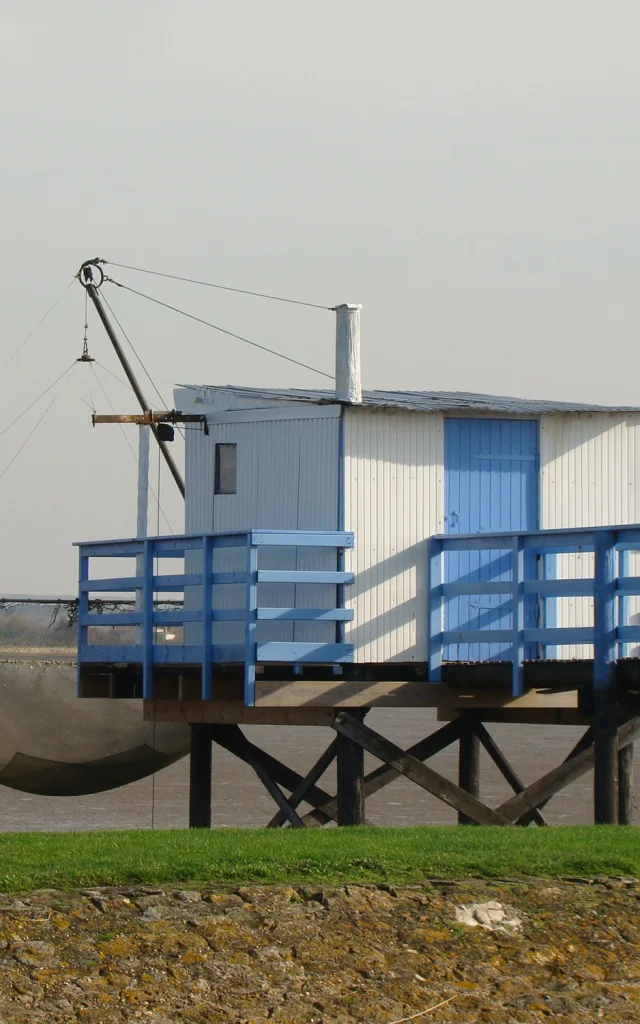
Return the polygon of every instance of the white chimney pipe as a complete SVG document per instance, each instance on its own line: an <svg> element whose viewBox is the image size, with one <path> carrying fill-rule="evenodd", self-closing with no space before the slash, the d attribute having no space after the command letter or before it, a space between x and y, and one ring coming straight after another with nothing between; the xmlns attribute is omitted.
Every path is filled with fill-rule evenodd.
<svg viewBox="0 0 640 1024"><path fill-rule="evenodd" d="M361 304L345 304L336 305L336 371L335 375L336 399L341 402L352 404L361 404L362 398L360 348L360 318Z"/></svg>

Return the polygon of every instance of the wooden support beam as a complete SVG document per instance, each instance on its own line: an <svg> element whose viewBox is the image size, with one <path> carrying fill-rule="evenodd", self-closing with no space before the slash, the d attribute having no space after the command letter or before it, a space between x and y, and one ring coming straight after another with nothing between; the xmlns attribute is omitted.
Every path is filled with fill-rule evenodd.
<svg viewBox="0 0 640 1024"><path fill-rule="evenodd" d="M213 683L216 699L211 701L161 699L143 702L143 712L145 721L190 723L195 722L222 725L267 725L282 726L289 725L330 727L336 714L331 708L277 707L246 707L238 696L236 685L214 678ZM199 678L196 685L202 686ZM232 695L226 696L225 689Z"/></svg>
<svg viewBox="0 0 640 1024"><path fill-rule="evenodd" d="M429 759L459 739L461 725L458 717L410 748L407 752L420 761ZM387 764L383 764L368 774L364 781L364 793L366 798L376 793L400 777L400 772ZM303 819L306 825L319 826L325 823L315 810L305 815ZM335 798L323 806L323 811L337 816L337 802Z"/></svg>
<svg viewBox="0 0 640 1024"><path fill-rule="evenodd" d="M307 792L322 776L336 757L338 742L337 736L312 767L309 772L292 792L287 803L295 810L305 798ZM279 810L266 827L273 828L282 826L286 820L286 816L283 811Z"/></svg>
<svg viewBox="0 0 640 1024"><path fill-rule="evenodd" d="M210 726L214 741L244 761L249 750L255 760L265 768L273 781L292 792L305 781L301 775L252 743L242 733L238 726L233 725L221 726ZM313 783L305 792L305 800L313 805L319 824L324 824L337 820L337 808L333 797ZM242 741L238 742L238 734L242 735Z"/></svg>
<svg viewBox="0 0 640 1024"><path fill-rule="evenodd" d="M189 804L189 828L211 828L212 768L212 741L210 729L207 725L195 724L190 726L191 740Z"/></svg>
<svg viewBox="0 0 640 1024"><path fill-rule="evenodd" d="M508 820L498 811L491 809L444 777L363 724L358 723L343 713L336 718L333 726L338 732L359 743L362 747L406 777L458 811L462 811L480 824L509 824Z"/></svg>
<svg viewBox="0 0 640 1024"><path fill-rule="evenodd" d="M616 681L616 601L617 553L614 546L614 535L612 531L597 531L594 543L594 654L593 673L594 747L594 820L596 824L616 824L618 815L618 715Z"/></svg>
<svg viewBox="0 0 640 1024"><path fill-rule="evenodd" d="M364 824L365 820L364 767L364 751L362 746L341 731L337 738L337 798L338 826L359 826ZM342 714L340 718L347 718L357 726L363 719Z"/></svg>
<svg viewBox="0 0 640 1024"><path fill-rule="evenodd" d="M588 749L584 750L554 769L524 791L499 806L497 811L512 822L516 821L528 811L532 810L593 768L594 762L594 748L592 744ZM640 732L640 716L623 725L618 733L617 742L620 749L631 743Z"/></svg>
<svg viewBox="0 0 640 1024"><path fill-rule="evenodd" d="M510 786L516 794L523 792L526 787L482 722L478 720L475 723L475 728L478 739ZM538 825L547 826L546 820L538 808L532 812L532 818Z"/></svg>
<svg viewBox="0 0 640 1024"><path fill-rule="evenodd" d="M292 827L303 828L304 824L295 810L289 803L269 771L265 763L264 752L249 742L239 727L235 726L218 727L229 732L228 742L224 745L237 756L251 766L256 774L276 803L280 810L289 821Z"/></svg>
<svg viewBox="0 0 640 1024"><path fill-rule="evenodd" d="M591 716L577 709L557 708L529 708L512 705L500 708L488 706L478 700L478 704L471 709L480 716L484 723L505 723L512 726L517 724L543 726L551 725L582 726L587 727L591 722ZM462 710L469 710L468 706L457 710L454 706L442 705L437 712L437 721L442 722L451 721L459 715Z"/></svg>
<svg viewBox="0 0 640 1024"><path fill-rule="evenodd" d="M633 774L634 746L632 742L618 751L618 824L623 825L631 825L633 813Z"/></svg>
<svg viewBox="0 0 640 1024"><path fill-rule="evenodd" d="M562 763L565 764L580 753L590 748L593 742L593 726L590 726L585 732L569 753ZM535 818L536 813L540 813L550 801L551 797L543 801L533 810L529 811L517 820L516 824L522 826L528 826Z"/></svg>
<svg viewBox="0 0 640 1024"><path fill-rule="evenodd" d="M461 719L462 729L459 740L459 787L477 799L480 797L480 743L475 727L475 721L473 716L469 714L462 714ZM466 825L475 823L474 819L459 811L458 816L458 823Z"/></svg>
<svg viewBox="0 0 640 1024"><path fill-rule="evenodd" d="M457 718L423 739L408 749L407 753L421 762L429 759L458 740L461 732L461 720ZM367 775L365 779L365 796L368 797L378 792L399 777L401 773L389 765L383 764Z"/></svg>
<svg viewBox="0 0 640 1024"><path fill-rule="evenodd" d="M593 689L594 722L594 824L616 824L618 819L618 708L614 688Z"/></svg>
<svg viewBox="0 0 640 1024"><path fill-rule="evenodd" d="M277 804L281 812L294 828L305 828L304 824L294 808L290 804L278 786L270 777L263 766L249 755L248 760L258 777L274 800Z"/></svg>

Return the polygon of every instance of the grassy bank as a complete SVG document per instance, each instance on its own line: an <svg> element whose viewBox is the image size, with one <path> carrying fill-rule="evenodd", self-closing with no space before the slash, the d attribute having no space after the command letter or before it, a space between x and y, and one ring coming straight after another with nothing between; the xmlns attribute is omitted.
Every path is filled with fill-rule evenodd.
<svg viewBox="0 0 640 1024"><path fill-rule="evenodd" d="M334 884L363 881L402 883L420 881L429 877L607 875L640 875L640 828L585 827L510 829L470 827L260 831L245 830L71 833L0 833L0 889L5 891L133 883L261 883L308 882Z"/></svg>

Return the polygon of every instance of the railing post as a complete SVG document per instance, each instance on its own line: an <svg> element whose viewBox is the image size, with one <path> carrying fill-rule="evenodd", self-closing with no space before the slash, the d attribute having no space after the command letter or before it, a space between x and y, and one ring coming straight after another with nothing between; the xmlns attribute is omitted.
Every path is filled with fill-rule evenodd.
<svg viewBox="0 0 640 1024"><path fill-rule="evenodd" d="M628 624L628 620L630 604L629 598L622 592L618 598L618 618L617 625L624 626ZM618 552L619 564L619 576L626 577L630 575L630 552L627 550L622 550ZM629 645L621 642L618 647L618 657L625 658L628 652Z"/></svg>
<svg viewBox="0 0 640 1024"><path fill-rule="evenodd" d="M336 551L336 564L338 572L345 572L345 548L339 545ZM345 604L345 587L343 583L336 586L336 608L344 608ZM343 621L337 621L335 627L335 643L344 643L345 631L345 625Z"/></svg>
<svg viewBox="0 0 640 1024"><path fill-rule="evenodd" d="M616 554L614 532L597 530L595 536L594 637L594 666L593 687L594 709L594 818L596 824L614 824L617 820L617 786L618 764L617 733L618 726L616 680Z"/></svg>
<svg viewBox="0 0 640 1024"><path fill-rule="evenodd" d="M558 613L559 599L555 597L543 596L541 603L542 607L541 624L544 628L557 628L559 619ZM542 580L558 580L558 563L559 555L555 554L551 555L541 553ZM540 643L541 657L546 659L557 657L557 647Z"/></svg>
<svg viewBox="0 0 640 1024"><path fill-rule="evenodd" d="M428 633L428 676L429 682L442 682L443 645L442 635L444 627L444 599L442 589L444 578L444 555L442 538L432 537L429 541L428 566L428 606L427 611Z"/></svg>
<svg viewBox="0 0 640 1024"><path fill-rule="evenodd" d="M212 678L213 663L212 648L212 636L213 624L212 620L213 600L213 537L205 534L202 539L202 595L201 612L202 644L201 667L202 672L201 689L202 700L211 700L213 687Z"/></svg>
<svg viewBox="0 0 640 1024"><path fill-rule="evenodd" d="M77 674L77 697L82 696L81 685L82 648L88 644L88 626L84 624L85 618L89 611L89 593L84 586L89 580L89 557L84 554L81 546L79 557L79 577L78 600L78 644L79 652Z"/></svg>
<svg viewBox="0 0 640 1024"><path fill-rule="evenodd" d="M524 586L525 570L524 541L522 536L514 536L512 540L512 579L513 583L512 612L512 623L514 635L512 650L512 692L515 697L522 696L524 689Z"/></svg>
<svg viewBox="0 0 640 1024"><path fill-rule="evenodd" d="M245 632L245 669L244 702L246 706L255 706L255 690L257 639L258 578L258 549L253 542L251 532L247 536L247 561L246 566L247 580Z"/></svg>
<svg viewBox="0 0 640 1024"><path fill-rule="evenodd" d="M146 539L144 543L143 554L143 574L142 623L141 637L142 647L143 699L152 700L154 695L153 678L154 630L154 548L152 540Z"/></svg>

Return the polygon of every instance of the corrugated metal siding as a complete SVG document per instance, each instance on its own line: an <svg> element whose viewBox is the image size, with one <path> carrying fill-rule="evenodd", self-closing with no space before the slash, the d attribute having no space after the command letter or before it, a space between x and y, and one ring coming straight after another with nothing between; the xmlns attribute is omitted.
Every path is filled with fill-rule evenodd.
<svg viewBox="0 0 640 1024"><path fill-rule="evenodd" d="M267 409L263 418L249 422L210 422L210 436L187 437L187 529L222 532L254 528L273 529L336 529L338 524L338 453L339 419L336 410L327 409L327 415L319 417L314 409L312 418L277 419L271 420ZM335 597L335 589L298 585L260 586L260 603L278 606L331 606ZM335 553L320 550L288 548L262 551L260 559L261 568L336 568ZM330 623L316 624L266 623L259 624L259 640L334 640L336 628ZM216 443L233 443L237 445L237 493L233 495L214 495L213 469ZM214 566L217 571L231 571L244 568L239 551L216 551ZM228 586L219 589L215 607L241 607L244 593L242 587ZM214 638L221 642L241 642L241 624L217 624ZM198 602L199 594L190 594L190 602Z"/></svg>
<svg viewBox="0 0 640 1024"><path fill-rule="evenodd" d="M185 454L185 529L187 533L207 532L213 528L214 460L211 437L206 435L202 429L194 429L188 426L186 433Z"/></svg>
<svg viewBox="0 0 640 1024"><path fill-rule="evenodd" d="M355 584L347 589L348 606L355 609L355 621L347 626L346 639L356 644L357 662L425 661L427 656L427 616L426 609L427 539L433 534L443 532L444 417L440 414L418 415L413 413L346 408L344 416L345 492L345 528L356 533L356 550L347 553L346 566L357 574Z"/></svg>
<svg viewBox="0 0 640 1024"><path fill-rule="evenodd" d="M640 496L636 483L640 476L640 414L582 414L578 415L548 415L541 418L540 442L541 454L541 527L546 529L630 524L640 522ZM574 598L557 601L557 624L582 626L592 624L592 600L587 598ZM558 577L577 576L585 578L593 575L593 555L587 553L557 557ZM592 657L592 648L586 645L557 648L557 656L565 658ZM640 602L633 597L629 602L633 622L640 622ZM630 572L640 574L640 558L632 554ZM631 653L636 655L639 650L632 648Z"/></svg>
<svg viewBox="0 0 640 1024"><path fill-rule="evenodd" d="M338 493L338 417L334 415L312 419L270 420L267 411L263 419L254 422L210 423L208 462L213 465L215 443L235 443L238 447L238 487L236 495L217 495L213 500L213 530L220 531L255 528L272 529L335 529L337 525ZM205 477L202 484L213 491L212 483ZM196 494L194 504L204 506L204 502Z"/></svg>

